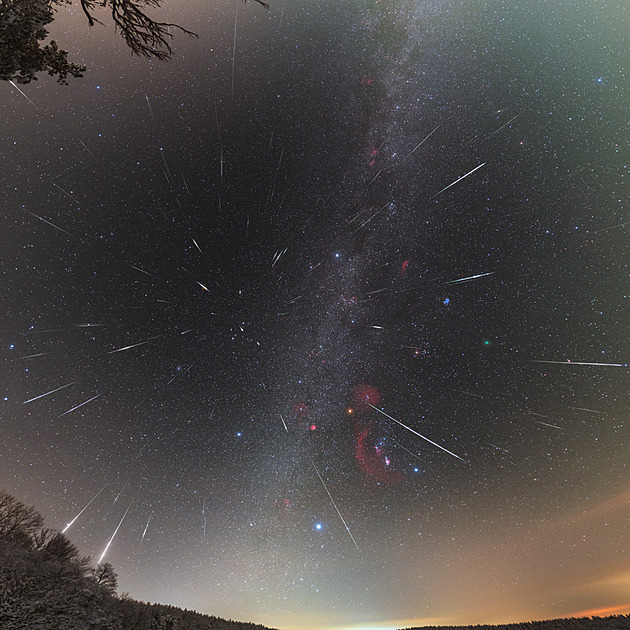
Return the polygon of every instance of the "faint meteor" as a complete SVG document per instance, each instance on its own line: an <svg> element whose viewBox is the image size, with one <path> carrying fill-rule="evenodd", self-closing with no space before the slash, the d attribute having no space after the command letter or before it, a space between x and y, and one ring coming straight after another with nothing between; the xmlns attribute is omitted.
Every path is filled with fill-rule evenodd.
<svg viewBox="0 0 630 630"><path fill-rule="evenodd" d="M23 210L32 216L47 224L60 231L66 234L72 238L77 238L62 228L58 226L38 215L23 208Z"/></svg>
<svg viewBox="0 0 630 630"><path fill-rule="evenodd" d="M26 404L38 399L39 399L56 392L60 390L70 386L78 382L78 380L75 380L75 381L50 391L27 400L22 402L22 404Z"/></svg>
<svg viewBox="0 0 630 630"><path fill-rule="evenodd" d="M376 174L368 183L365 187L369 187L378 177L385 169L386 168L381 168Z"/></svg>
<svg viewBox="0 0 630 630"><path fill-rule="evenodd" d="M288 429L285 421L282 415L283 414L279 414L281 419L286 432L288 433Z"/></svg>
<svg viewBox="0 0 630 630"><path fill-rule="evenodd" d="M533 360L530 362L537 363L555 364L564 365L569 365L592 366L599 366L622 367L627 367L627 364L604 363L588 362L580 362L568 360L564 361L540 360Z"/></svg>
<svg viewBox="0 0 630 630"><path fill-rule="evenodd" d="M145 274L153 278L157 278L154 275L138 267L131 264L127 263L129 267L133 268L133 269Z"/></svg>
<svg viewBox="0 0 630 630"><path fill-rule="evenodd" d="M192 240L195 246L196 246L200 253L203 253L200 247L194 238L192 238Z"/></svg>
<svg viewBox="0 0 630 630"><path fill-rule="evenodd" d="M519 115L520 117L520 111L518 114L513 117L497 129L489 136L485 139L487 140L491 138L517 118Z"/></svg>
<svg viewBox="0 0 630 630"><path fill-rule="evenodd" d="M575 410L584 411L586 412L598 414L605 415L604 412L590 409L586 408L572 407L571 406L568 408Z"/></svg>
<svg viewBox="0 0 630 630"><path fill-rule="evenodd" d="M565 429L559 426L544 422L535 420L532 421L535 422L541 425L545 426L559 430L563 430Z"/></svg>
<svg viewBox="0 0 630 630"><path fill-rule="evenodd" d="M168 174L169 183L170 185L170 180L172 179L172 175L169 168L164 155L163 149L164 148L160 147L160 153L165 167Z"/></svg>
<svg viewBox="0 0 630 630"><path fill-rule="evenodd" d="M92 158L94 158L95 157L89 149L82 140L79 140L79 143L82 145Z"/></svg>
<svg viewBox="0 0 630 630"><path fill-rule="evenodd" d="M149 98L147 94L145 94L145 96L148 107L153 123L156 124L156 123L152 110L150 103Z"/></svg>
<svg viewBox="0 0 630 630"><path fill-rule="evenodd" d="M483 273L450 281L444 283L446 284L450 284L461 283L476 279L494 274L496 272L485 272L487 273Z"/></svg>
<svg viewBox="0 0 630 630"><path fill-rule="evenodd" d="M109 484L105 484L101 489L75 517L66 526L62 531L62 533L65 533L80 516L102 492Z"/></svg>
<svg viewBox="0 0 630 630"><path fill-rule="evenodd" d="M106 546L97 563L97 565L101 563L107 551L124 520L134 501L132 501L120 521L117 527L109 541Z"/></svg>
<svg viewBox="0 0 630 630"><path fill-rule="evenodd" d="M126 487L130 484L128 483L129 482L125 483L115 498L110 509L113 507L118 500L121 495Z"/></svg>
<svg viewBox="0 0 630 630"><path fill-rule="evenodd" d="M623 223L593 231L588 233L595 234L608 231L614 229L627 226L628 225L630 225L630 221L628 221Z"/></svg>
<svg viewBox="0 0 630 630"><path fill-rule="evenodd" d="M197 284L204 290L208 292L210 292L208 288L200 282L198 281L197 280Z"/></svg>
<svg viewBox="0 0 630 630"><path fill-rule="evenodd" d="M487 163L485 162L476 167L447 186L438 192L433 195L430 199L432 199L436 197L445 191L458 183L479 169Z"/></svg>
<svg viewBox="0 0 630 630"><path fill-rule="evenodd" d="M354 234L362 228L381 212L388 206L390 202L387 202L378 210L371 216L358 227L353 233Z"/></svg>
<svg viewBox="0 0 630 630"><path fill-rule="evenodd" d="M153 512L151 512L143 532L140 542L138 546L140 546L142 543L146 535L149 525L151 519L153 515Z"/></svg>
<svg viewBox="0 0 630 630"><path fill-rule="evenodd" d="M50 179L49 181L65 195L71 199L75 202L80 206L81 206L81 202L68 192L60 186Z"/></svg>
<svg viewBox="0 0 630 630"><path fill-rule="evenodd" d="M365 209L361 210L348 222L347 221L348 225L355 221L358 217L366 211Z"/></svg>
<svg viewBox="0 0 630 630"><path fill-rule="evenodd" d="M153 340L158 338L156 335L155 337L151 337L150 339L134 344L124 347L108 352L108 354L111 354L123 351L137 347L148 343Z"/></svg>
<svg viewBox="0 0 630 630"><path fill-rule="evenodd" d="M476 394L462 390L456 390L457 392L477 398L482 399L483 399L483 396L478 394Z"/></svg>
<svg viewBox="0 0 630 630"><path fill-rule="evenodd" d="M102 393L96 395L80 404L66 411L58 416L59 418L64 416L81 407L84 405L88 404L88 403L102 395Z"/></svg>
<svg viewBox="0 0 630 630"><path fill-rule="evenodd" d="M237 32L238 10L239 4L237 0L236 4L236 8L234 30L233 44L232 57L232 63L231 86L231 92L233 97L234 91L234 85L235 63L235 56L236 44Z"/></svg>
<svg viewBox="0 0 630 630"><path fill-rule="evenodd" d="M44 352L46 353L41 353L30 355L26 355L19 358L21 359L25 359L38 357L48 355L46 354L50 354L50 352Z"/></svg>
<svg viewBox="0 0 630 630"><path fill-rule="evenodd" d="M432 134L439 129L440 125L438 125L406 156L403 160L403 162L409 158L424 142L430 138Z"/></svg>
<svg viewBox="0 0 630 630"><path fill-rule="evenodd" d="M488 445L489 445L495 449L497 449L509 454L509 451L492 443L488 442L483 442Z"/></svg>
<svg viewBox="0 0 630 630"><path fill-rule="evenodd" d="M433 445L449 454L454 457L466 463L466 461L457 455L438 444L411 428L389 415L380 409L376 407L367 401L365 401L367 405L374 409L383 415L392 420L409 431L420 437Z"/></svg>
<svg viewBox="0 0 630 630"><path fill-rule="evenodd" d="M322 477L317 468L313 460L311 458L311 462L331 502L343 524L346 530L353 542L356 548L360 551L359 547L346 522L340 512Z"/></svg>
<svg viewBox="0 0 630 630"><path fill-rule="evenodd" d="M422 461L420 457L416 454L399 443L394 440L391 441L397 446L401 448L413 457L418 460Z"/></svg>

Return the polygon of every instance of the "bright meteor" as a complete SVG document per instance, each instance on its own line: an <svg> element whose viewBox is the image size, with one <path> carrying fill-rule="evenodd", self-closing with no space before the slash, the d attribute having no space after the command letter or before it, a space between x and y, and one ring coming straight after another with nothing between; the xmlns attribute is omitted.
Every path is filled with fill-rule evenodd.
<svg viewBox="0 0 630 630"><path fill-rule="evenodd" d="M388 418L392 420L409 431L420 437L433 445L449 454L454 457L466 463L466 461L457 455L438 444L411 428L389 415L380 409L376 407L367 401L365 401L366 404Z"/></svg>
<svg viewBox="0 0 630 630"><path fill-rule="evenodd" d="M66 526L62 531L64 534L81 515L92 503L103 491L109 484L105 484L101 489L75 517Z"/></svg>
<svg viewBox="0 0 630 630"><path fill-rule="evenodd" d="M106 553L114 538L131 507L134 501L132 501L120 521L112 536L106 546L104 550L99 559L97 564L101 563Z"/></svg>
<svg viewBox="0 0 630 630"><path fill-rule="evenodd" d="M438 192L433 195L430 199L432 199L436 197L445 191L458 183L482 167L487 163L485 162L476 167L447 186Z"/></svg>

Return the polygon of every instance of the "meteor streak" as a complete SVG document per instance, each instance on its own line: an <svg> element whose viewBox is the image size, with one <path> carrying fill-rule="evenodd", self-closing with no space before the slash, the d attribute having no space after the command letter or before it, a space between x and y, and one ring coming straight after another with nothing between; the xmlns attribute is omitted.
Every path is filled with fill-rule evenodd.
<svg viewBox="0 0 630 630"><path fill-rule="evenodd" d="M486 139L489 139L495 135L513 121L519 116L520 116L520 111L518 114L513 117L496 130Z"/></svg>
<svg viewBox="0 0 630 630"><path fill-rule="evenodd" d="M533 360L530 362L539 363L569 365L595 366L600 366L623 367L628 367L628 364L603 363L587 362L577 362L569 360L563 361L541 360Z"/></svg>
<svg viewBox="0 0 630 630"><path fill-rule="evenodd" d="M365 401L366 404L374 409L383 415L392 420L409 431L427 441L433 445L449 454L454 457L466 463L466 461L457 455L438 444L411 428L387 414L367 401Z"/></svg>
<svg viewBox="0 0 630 630"><path fill-rule="evenodd" d="M51 353L47 352L44 352L46 353L37 353L39 354L27 355L19 358L21 359L36 358L34 357L44 356Z"/></svg>
<svg viewBox="0 0 630 630"><path fill-rule="evenodd" d="M390 202L388 202L365 221L355 230L354 230L353 234L360 230L363 227L368 223L383 210L388 206Z"/></svg>
<svg viewBox="0 0 630 630"><path fill-rule="evenodd" d="M288 429L283 417L281 413L280 416L281 419L286 432L288 433Z"/></svg>
<svg viewBox="0 0 630 630"><path fill-rule="evenodd" d="M232 96L233 96L234 90L234 83L235 61L235 55L237 32L238 10L239 5L237 1L236 6L235 20L234 29L233 46L232 57L232 64L231 87Z"/></svg>
<svg viewBox="0 0 630 630"><path fill-rule="evenodd" d="M28 210L24 209L24 211L47 224L60 231L66 234L72 238L76 238L74 236L62 228L58 226L36 214Z"/></svg>
<svg viewBox="0 0 630 630"><path fill-rule="evenodd" d="M462 180L470 175L482 167L487 163L485 162L476 167L447 186L429 198L432 199L436 197L446 190L460 182Z"/></svg>
<svg viewBox="0 0 630 630"><path fill-rule="evenodd" d="M407 155L403 160L403 162L409 158L425 141L439 129L440 125L438 125Z"/></svg>
<svg viewBox="0 0 630 630"><path fill-rule="evenodd" d="M58 416L59 418L64 416L77 409L97 398L102 395L102 393L96 395L80 404L66 411Z"/></svg>
<svg viewBox="0 0 630 630"><path fill-rule="evenodd" d="M448 284L461 283L479 278L491 275L492 275L496 272L487 272L485 273L479 274L454 280L446 282L445 284Z"/></svg>
<svg viewBox="0 0 630 630"><path fill-rule="evenodd" d="M322 477L317 468L313 460L311 458L311 462L331 502L343 524L345 528L353 542L356 548L360 551L359 547L346 522L340 512Z"/></svg>
<svg viewBox="0 0 630 630"><path fill-rule="evenodd" d="M27 400L22 403L22 404L26 404L51 394L55 392L70 386L78 382L78 380L76 380L72 382L63 386L57 388L48 392Z"/></svg>
<svg viewBox="0 0 630 630"><path fill-rule="evenodd" d="M156 124L156 123L152 110L149 99L148 95L145 94L145 96L149 110L153 123Z"/></svg>
<svg viewBox="0 0 630 630"><path fill-rule="evenodd" d="M146 525L143 532L139 546L141 545L144 539L149 526L150 521L153 515L153 512L152 512L149 517Z"/></svg>
<svg viewBox="0 0 630 630"><path fill-rule="evenodd" d="M130 349L149 343L150 341L158 338L156 335L155 337L151 337L150 339L134 344L124 347L108 352L108 354L111 354L123 351Z"/></svg>
<svg viewBox="0 0 630 630"><path fill-rule="evenodd" d="M132 501L120 521L117 527L109 541L106 546L97 563L97 565L101 563L106 553L114 538L132 505L134 501Z"/></svg>
<svg viewBox="0 0 630 630"><path fill-rule="evenodd" d="M14 88L18 91L19 91L22 96L38 110L40 110L40 108L36 106L34 102L12 81L9 81Z"/></svg>
<svg viewBox="0 0 630 630"><path fill-rule="evenodd" d="M134 269L151 277L156 278L154 275L136 266L132 265L128 263L128 266Z"/></svg>
<svg viewBox="0 0 630 630"><path fill-rule="evenodd" d="M66 526L62 531L62 533L65 533L80 516L102 492L109 484L105 484L101 489L75 517Z"/></svg>

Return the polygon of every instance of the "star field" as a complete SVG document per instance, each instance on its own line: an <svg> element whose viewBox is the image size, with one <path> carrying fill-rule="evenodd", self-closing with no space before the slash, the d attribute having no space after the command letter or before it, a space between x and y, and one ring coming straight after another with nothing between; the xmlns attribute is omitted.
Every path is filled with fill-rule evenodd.
<svg viewBox="0 0 630 630"><path fill-rule="evenodd" d="M194 30L199 38L175 35L172 61L132 58L111 25L88 28L77 5L60 11L50 31L73 60L89 66L85 76L60 87L46 76L17 90L9 83L0 89L0 163L2 206L2 361L0 480L6 490L41 511L48 525L63 530L95 562L104 552L132 597L285 629L392 628L413 625L495 623L630 610L628 427L628 75L628 9L623 3L443 2L272 3L269 13L255 3L206 3L167 1L154 15Z"/></svg>

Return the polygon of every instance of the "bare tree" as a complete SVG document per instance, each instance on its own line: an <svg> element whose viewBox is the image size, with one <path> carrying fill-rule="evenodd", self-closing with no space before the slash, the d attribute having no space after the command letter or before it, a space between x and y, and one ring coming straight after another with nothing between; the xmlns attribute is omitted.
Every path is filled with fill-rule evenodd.
<svg viewBox="0 0 630 630"><path fill-rule="evenodd" d="M29 548L33 546L35 537L39 532L43 523L43 517L32 507L28 507L19 501L15 497L4 491L0 491L0 541L10 542L19 544Z"/></svg>
<svg viewBox="0 0 630 630"><path fill-rule="evenodd" d="M60 49L54 40L42 47L40 43L49 35L44 27L54 20L54 13L60 5L72 4L72 0L0 0L0 79L22 83L27 83L35 79L37 73L45 71L54 76L62 83L67 83L67 76L81 77L85 66L68 62L66 51ZM176 29L190 36L196 36L196 34L179 25L154 20L145 13L146 7L160 7L162 0L79 0L90 27L100 22L94 15L96 8L109 9L115 28L121 35L133 54L164 60L171 58L173 52L171 44L173 36L170 29ZM262 0L253 0L267 9L269 5Z"/></svg>
<svg viewBox="0 0 630 630"><path fill-rule="evenodd" d="M117 587L117 576L112 565L108 562L98 565L94 571L93 575L96 581L96 583L111 595L114 595Z"/></svg>

